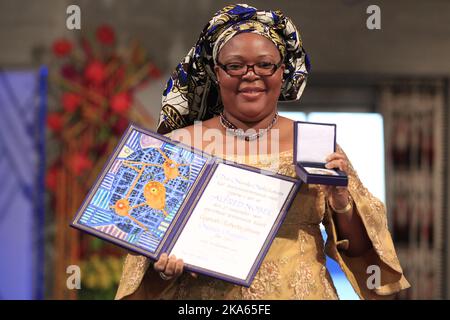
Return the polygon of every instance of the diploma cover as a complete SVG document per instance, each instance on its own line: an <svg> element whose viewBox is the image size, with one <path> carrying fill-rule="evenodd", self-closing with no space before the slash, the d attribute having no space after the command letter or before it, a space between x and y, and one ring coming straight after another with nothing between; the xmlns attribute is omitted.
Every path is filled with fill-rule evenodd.
<svg viewBox="0 0 450 320"><path fill-rule="evenodd" d="M270 172L265 172L253 167L225 161L151 131L130 124L77 213L71 226L155 260L163 253L173 254L184 260L186 270L203 274L249 287L275 236L300 185L299 180Z"/></svg>

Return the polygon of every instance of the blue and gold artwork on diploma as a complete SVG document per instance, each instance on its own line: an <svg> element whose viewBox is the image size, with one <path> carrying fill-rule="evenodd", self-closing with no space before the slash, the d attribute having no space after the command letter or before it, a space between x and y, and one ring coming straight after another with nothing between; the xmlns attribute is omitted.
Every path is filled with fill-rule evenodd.
<svg viewBox="0 0 450 320"><path fill-rule="evenodd" d="M136 129L132 129L109 162L102 175L76 219L77 224L90 228L95 233L102 233L130 246L139 248L147 252L155 253L184 200L206 163L208 159L193 151L172 143L154 137Z"/></svg>

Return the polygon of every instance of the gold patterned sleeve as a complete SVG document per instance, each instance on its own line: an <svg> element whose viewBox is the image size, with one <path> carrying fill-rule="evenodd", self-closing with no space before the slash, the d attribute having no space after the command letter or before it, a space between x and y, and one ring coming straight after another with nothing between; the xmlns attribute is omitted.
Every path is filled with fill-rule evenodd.
<svg viewBox="0 0 450 320"><path fill-rule="evenodd" d="M149 268L150 264L150 260L143 256L131 254L128 254L125 259L123 266L122 275L119 284L115 299L126 299L124 298L133 299L145 299L145 294L143 294L143 284L142 284L144 276Z"/></svg>
<svg viewBox="0 0 450 320"><path fill-rule="evenodd" d="M164 296L170 296L170 292L176 282L176 279L168 281L162 280L153 268L149 259L143 256L134 254L127 254L124 264L121 278L115 299L138 300L160 299Z"/></svg>
<svg viewBox="0 0 450 320"><path fill-rule="evenodd" d="M350 242L346 239L338 239L332 211L325 199L325 213L323 223L327 232L326 253L340 265L356 292L361 299L384 299L391 298L396 293L411 286L404 276L396 253L391 235L388 229L386 211L384 204L370 193L359 179L349 160L349 183L348 188L354 202L353 206L354 214L359 214L373 247L360 257L350 257L345 254ZM337 152L345 153L338 145ZM376 277L378 273L380 277L378 282Z"/></svg>

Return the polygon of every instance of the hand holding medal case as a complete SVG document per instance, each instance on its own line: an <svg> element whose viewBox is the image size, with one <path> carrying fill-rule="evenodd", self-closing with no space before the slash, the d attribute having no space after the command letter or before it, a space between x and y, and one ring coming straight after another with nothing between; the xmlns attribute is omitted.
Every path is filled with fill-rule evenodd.
<svg viewBox="0 0 450 320"><path fill-rule="evenodd" d="M327 169L325 166L326 162L325 158L336 151L336 124L319 123L296 121L294 124L294 163L297 174L304 183L311 184L316 184L340 186L348 186L348 178L345 172L337 169Z"/></svg>

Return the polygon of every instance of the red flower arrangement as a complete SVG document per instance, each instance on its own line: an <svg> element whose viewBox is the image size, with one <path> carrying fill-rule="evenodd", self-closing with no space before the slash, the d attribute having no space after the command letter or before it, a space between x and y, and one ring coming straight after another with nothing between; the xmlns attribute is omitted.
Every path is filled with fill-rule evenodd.
<svg viewBox="0 0 450 320"><path fill-rule="evenodd" d="M87 192L131 120L142 124L153 121L141 108L140 104L133 99L135 91L152 79L160 77L160 71L148 58L142 47L135 40L123 50L115 50L118 40L112 26L102 25L95 30L93 35L83 35L77 40L59 39L54 42L51 48L54 64L50 69L50 111L47 116L47 127L50 131L47 153L49 161L45 183L50 197L49 204L53 213L57 243L55 253L56 266L65 266L69 263L75 263L74 259L80 259L80 265L86 266L83 279L97 279L98 275L90 270L90 266L98 265L98 261L91 259L92 251L102 257L102 261L114 260L120 267L120 258L110 255L118 253L95 238L73 235L67 230L69 224ZM94 291L99 288L96 281L86 281L83 285ZM107 289L113 292L117 286L117 280ZM54 292L63 293L65 289L63 286ZM110 274L99 269L101 275ZM65 271L57 269L55 275ZM55 283L65 285L55 278ZM104 293L97 292L100 298ZM103 283L100 289L105 289Z"/></svg>
<svg viewBox="0 0 450 320"><path fill-rule="evenodd" d="M134 102L133 97L134 90L149 80L159 78L161 74L158 68L148 60L147 56L142 47L133 42L129 47L127 54L120 54L115 48L117 42L116 33L111 26L105 24L96 28L94 37L82 36L74 42L64 38L57 39L52 45L52 52L56 58L56 76L51 79L57 79L56 86L51 86L57 88L55 101L59 102L47 116L47 126L55 140L62 148L75 141L79 141L78 152L65 157L61 154L55 158L54 163L50 164L47 180L49 191L55 188L55 177L59 167L64 166L77 177L84 178L95 166L97 161L111 151L107 146L109 140L119 137L127 127ZM86 131L93 132L90 139L80 139L79 135ZM65 153L64 149L58 152Z"/></svg>
<svg viewBox="0 0 450 320"><path fill-rule="evenodd" d="M114 112L121 115L126 114L131 105L131 97L129 93L127 92L122 92L115 95L111 98L111 107Z"/></svg>
<svg viewBox="0 0 450 320"><path fill-rule="evenodd" d="M57 183L58 171L59 170L57 166L52 166L47 172L46 178L45 180L46 188L52 192L56 192L55 191L57 187Z"/></svg>
<svg viewBox="0 0 450 320"><path fill-rule="evenodd" d="M113 45L115 41L115 33L113 29L110 26L106 25L102 25L97 29L96 33L96 37L99 42L105 45Z"/></svg>
<svg viewBox="0 0 450 320"><path fill-rule="evenodd" d="M58 57L62 57L66 56L71 53L72 49L72 43L66 39L59 39L53 43L53 53Z"/></svg>
<svg viewBox="0 0 450 320"><path fill-rule="evenodd" d="M75 154L71 155L69 165L70 170L77 176L79 176L83 174L86 170L89 170L93 168L93 164L92 160L84 153L80 152Z"/></svg>
<svg viewBox="0 0 450 320"><path fill-rule="evenodd" d="M62 94L61 104L66 112L71 113L75 112L79 106L82 98L77 94L70 92L66 92Z"/></svg>
<svg viewBox="0 0 450 320"><path fill-rule="evenodd" d="M91 83L95 85L101 85L105 78L106 74L105 66L102 62L98 61L91 61L86 67L84 71L84 76L88 83Z"/></svg>
<svg viewBox="0 0 450 320"><path fill-rule="evenodd" d="M62 130L63 125L63 121L62 114L58 113L50 113L47 117L47 125L53 132L58 133Z"/></svg>

